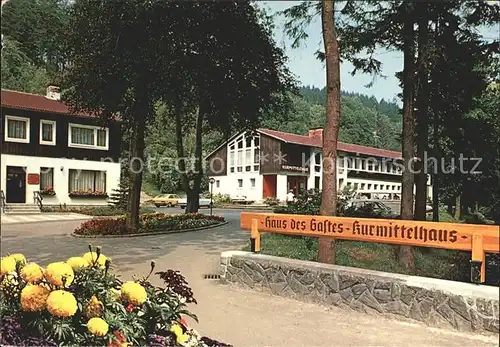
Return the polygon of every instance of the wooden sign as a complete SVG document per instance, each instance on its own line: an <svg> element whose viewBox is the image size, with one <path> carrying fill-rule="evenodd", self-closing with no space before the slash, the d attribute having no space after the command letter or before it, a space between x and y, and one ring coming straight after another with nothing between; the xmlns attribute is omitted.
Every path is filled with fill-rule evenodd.
<svg viewBox="0 0 500 347"><path fill-rule="evenodd" d="M32 173L27 175L28 184L33 185L39 185L40 183L40 175L38 174L34 174Z"/></svg>
<svg viewBox="0 0 500 347"><path fill-rule="evenodd" d="M457 223L441 223L409 220L377 219L342 217L332 217L309 215L270 214L262 213L249 213L243 212L240 219L242 229L250 230L254 219L257 221L257 228L259 232L271 232L283 234L317 237L327 237L351 240L439 248L472 251L473 234L482 234L482 247L485 252L496 253L500 252L499 240L500 226L463 224Z"/></svg>
<svg viewBox="0 0 500 347"><path fill-rule="evenodd" d="M486 274L485 253L500 253L500 226L453 223L441 223L423 221L342 217L335 217L308 215L298 215L242 212L240 217L241 229L251 230L251 248L253 252L260 252L260 232L270 232L289 235L298 235L316 237L338 238L347 240L362 241L403 245L471 251L471 281L478 283L484 283Z"/></svg>

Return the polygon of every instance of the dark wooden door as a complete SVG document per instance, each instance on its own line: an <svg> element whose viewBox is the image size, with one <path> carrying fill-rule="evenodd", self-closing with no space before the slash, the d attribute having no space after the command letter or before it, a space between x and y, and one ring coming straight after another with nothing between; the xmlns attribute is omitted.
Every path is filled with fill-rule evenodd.
<svg viewBox="0 0 500 347"><path fill-rule="evenodd" d="M6 203L26 203L26 173L23 167L19 167L7 166L7 171L6 194Z"/></svg>

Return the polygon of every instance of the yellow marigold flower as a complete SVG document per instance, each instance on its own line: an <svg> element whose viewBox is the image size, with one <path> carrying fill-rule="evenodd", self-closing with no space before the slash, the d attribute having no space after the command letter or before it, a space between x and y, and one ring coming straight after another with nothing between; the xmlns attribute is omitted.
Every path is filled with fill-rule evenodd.
<svg viewBox="0 0 500 347"><path fill-rule="evenodd" d="M105 267L105 263L107 258L102 254L99 255L99 258L96 252L87 252L82 256L88 263L92 265L96 260L97 258L97 263L98 263L100 267L104 268Z"/></svg>
<svg viewBox="0 0 500 347"><path fill-rule="evenodd" d="M21 270L20 274L22 279L27 282L29 283L38 282L42 280L44 276L43 271L43 270L38 264L34 263L30 263L30 264L25 265Z"/></svg>
<svg viewBox="0 0 500 347"><path fill-rule="evenodd" d="M127 282L122 285L121 289L122 297L125 301L134 305L139 305L145 302L147 298L147 294L144 287L138 283L134 282Z"/></svg>
<svg viewBox="0 0 500 347"><path fill-rule="evenodd" d="M0 261L1 265L1 275L5 275L6 273L15 271L16 269L16 260L15 258L11 256L6 256L8 257L2 257Z"/></svg>
<svg viewBox="0 0 500 347"><path fill-rule="evenodd" d="M85 258L81 257L71 257L65 262L67 263L71 266L74 271L76 271L82 268L88 267L89 265L89 263Z"/></svg>
<svg viewBox="0 0 500 347"><path fill-rule="evenodd" d="M104 307L101 301L99 301L97 297L94 294L90 300L87 305L85 309L85 314L87 318L99 317L102 313L103 307Z"/></svg>
<svg viewBox="0 0 500 347"><path fill-rule="evenodd" d="M104 336L107 334L109 327L108 325L103 319L99 318L91 318L87 323L87 328L89 332L96 336Z"/></svg>
<svg viewBox="0 0 500 347"><path fill-rule="evenodd" d="M65 286L69 286L73 282L74 274L73 270L69 264L62 262L56 262L48 265L45 271L45 277L51 284L59 286L63 286L63 281Z"/></svg>
<svg viewBox="0 0 500 347"><path fill-rule="evenodd" d="M39 285L27 284L29 285L25 286L21 292L21 296L20 300L23 310L29 312L36 312L43 311L47 304L47 299L50 293L50 290L43 286Z"/></svg>
<svg viewBox="0 0 500 347"><path fill-rule="evenodd" d="M182 344L188 341L189 339L189 335L183 332L183 330L179 323L178 323L174 321L171 325L170 327L170 331L176 336L176 339L179 344Z"/></svg>
<svg viewBox="0 0 500 347"><path fill-rule="evenodd" d="M60 317L68 317L72 316L76 313L77 309L77 302L75 298L72 293L62 290L57 290L50 293L46 301L48 310L52 315Z"/></svg>
<svg viewBox="0 0 500 347"><path fill-rule="evenodd" d="M26 259L24 255L20 253L15 253L17 254L11 254L10 256L14 258L17 264L18 263L26 263Z"/></svg>

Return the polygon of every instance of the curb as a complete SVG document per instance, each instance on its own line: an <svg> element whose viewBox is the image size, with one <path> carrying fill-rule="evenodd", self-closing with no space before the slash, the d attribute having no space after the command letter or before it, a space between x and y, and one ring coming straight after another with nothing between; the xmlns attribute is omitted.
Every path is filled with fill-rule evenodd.
<svg viewBox="0 0 500 347"><path fill-rule="evenodd" d="M203 227L187 229L180 230L164 231L157 232L139 233L132 234L116 235L80 235L73 233L68 234L75 238L120 238L135 237L148 236L163 235L181 233L196 231L210 229L214 228L228 224L225 220L224 222L216 224Z"/></svg>
<svg viewBox="0 0 500 347"><path fill-rule="evenodd" d="M246 210L273 210L273 207L265 206L254 206L244 205L240 206L232 205L222 205L220 206L214 206L214 208L223 209L236 209L241 210L239 209Z"/></svg>

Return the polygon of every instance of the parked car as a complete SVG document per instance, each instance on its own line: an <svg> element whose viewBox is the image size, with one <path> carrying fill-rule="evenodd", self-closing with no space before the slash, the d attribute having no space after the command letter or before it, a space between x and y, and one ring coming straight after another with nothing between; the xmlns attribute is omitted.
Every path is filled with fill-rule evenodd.
<svg viewBox="0 0 500 347"><path fill-rule="evenodd" d="M174 194L163 194L156 196L149 201L157 207L165 206L167 207L171 207L178 206L180 197L178 195Z"/></svg>
<svg viewBox="0 0 500 347"><path fill-rule="evenodd" d="M362 199L364 200L352 200L348 203L347 207L354 207L358 209L364 208L370 206L370 207L374 212L379 213L390 218L399 218L399 214L394 213L392 209L387 205L381 202L382 201L372 200L366 200Z"/></svg>
<svg viewBox="0 0 500 347"><path fill-rule="evenodd" d="M199 196L199 207L205 207L210 208L212 203L211 199L205 198L202 193ZM185 209L187 205L187 198L188 197L179 199L179 206L182 208L180 209Z"/></svg>
<svg viewBox="0 0 500 347"><path fill-rule="evenodd" d="M231 197L231 202L237 204L250 204L254 202L254 201L247 198L246 196L242 195L235 195Z"/></svg>

